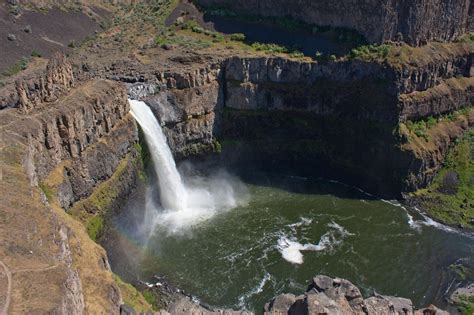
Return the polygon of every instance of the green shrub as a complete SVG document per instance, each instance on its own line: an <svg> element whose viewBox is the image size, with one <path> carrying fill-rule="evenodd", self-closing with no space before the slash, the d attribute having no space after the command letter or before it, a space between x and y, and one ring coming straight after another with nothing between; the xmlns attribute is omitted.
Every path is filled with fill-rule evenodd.
<svg viewBox="0 0 474 315"><path fill-rule="evenodd" d="M204 33L205 31L202 27L198 26L195 26L191 27L192 32L199 33Z"/></svg>
<svg viewBox="0 0 474 315"><path fill-rule="evenodd" d="M170 41L169 40L166 36L162 35L160 35L155 38L155 44L159 46L166 45L164 44L169 44Z"/></svg>
<svg viewBox="0 0 474 315"><path fill-rule="evenodd" d="M181 29L185 30L186 29L191 29L195 27L199 27L198 23L194 20L189 20L185 22L181 25Z"/></svg>
<svg viewBox="0 0 474 315"><path fill-rule="evenodd" d="M271 53L287 53L290 51L286 47L275 44L269 44L256 42L252 44L251 47L257 51L263 51Z"/></svg>
<svg viewBox="0 0 474 315"><path fill-rule="evenodd" d="M213 146L214 152L215 152L219 154L222 152L222 147L220 143L217 139L214 139L213 142Z"/></svg>
<svg viewBox="0 0 474 315"><path fill-rule="evenodd" d="M50 202L52 201L54 197L54 193L53 189L44 183L39 181L38 186L47 198L48 202Z"/></svg>
<svg viewBox="0 0 474 315"><path fill-rule="evenodd" d="M337 58L334 54L328 55L322 53L318 51L317 51L314 58L316 61L321 62L336 61L337 59Z"/></svg>
<svg viewBox="0 0 474 315"><path fill-rule="evenodd" d="M436 125L437 121L434 117L430 116L429 116L427 120L426 125L428 129L431 128Z"/></svg>
<svg viewBox="0 0 474 315"><path fill-rule="evenodd" d="M374 60L378 60L387 58L390 52L391 45L383 44L381 45L366 45L355 48L351 50L348 57L351 59Z"/></svg>
<svg viewBox="0 0 474 315"><path fill-rule="evenodd" d="M302 52L294 50L295 51L290 52L290 57L297 58L303 58L304 56L304 54Z"/></svg>
<svg viewBox="0 0 474 315"><path fill-rule="evenodd" d="M244 34L240 33L235 33L230 35L230 39L233 41L244 41L246 37Z"/></svg>
<svg viewBox="0 0 474 315"><path fill-rule="evenodd" d="M35 50L34 50L31 52L31 56L34 57L38 57L38 58L42 56L41 53Z"/></svg>
<svg viewBox="0 0 474 315"><path fill-rule="evenodd" d="M92 240L97 241L98 236L99 237L102 230L104 226L104 220L101 216L97 215L92 217L87 220L86 227L87 232L89 236Z"/></svg>
<svg viewBox="0 0 474 315"><path fill-rule="evenodd" d="M158 303L156 295L153 291L147 290L146 290L142 292L142 294L145 299L154 309L158 309Z"/></svg>
<svg viewBox="0 0 474 315"><path fill-rule="evenodd" d="M16 63L5 70L2 74L5 76L11 76L16 74L23 70L24 70L28 67L29 59L26 57L21 57L23 58Z"/></svg>

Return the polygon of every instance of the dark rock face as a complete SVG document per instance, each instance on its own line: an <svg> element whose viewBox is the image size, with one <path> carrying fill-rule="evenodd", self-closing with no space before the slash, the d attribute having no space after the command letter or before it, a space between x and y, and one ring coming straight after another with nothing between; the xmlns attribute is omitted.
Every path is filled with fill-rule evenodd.
<svg viewBox="0 0 474 315"><path fill-rule="evenodd" d="M358 288L347 280L338 278L333 279L323 275L319 275L314 277L306 292L302 295L298 296L291 294L283 294L276 297L264 306L264 315L283 314L292 314L296 315L303 314L311 315L322 314L354 314L375 315L384 314L391 315L430 314L447 315L447 312L440 310L433 306L425 309L415 311L411 300L403 298L379 295L375 295L366 299L363 298Z"/></svg>
<svg viewBox="0 0 474 315"><path fill-rule="evenodd" d="M440 166L451 141L472 125L471 119L452 128L448 128L448 135L431 140L435 144L426 152L404 147L404 139L399 136L397 131L399 123L452 112L474 102L474 82L470 76L471 61L469 51L455 57L437 57L421 66L392 67L387 65L357 61L351 61L321 64L274 58L231 58L224 62L224 110L216 130L218 137L240 142L246 152L242 154L249 162L277 168L294 165L302 166L302 172L323 171L331 167L330 177L340 173L345 179L352 178L359 186L382 195L397 196L400 192L413 191L428 184ZM230 152L233 157L239 152Z"/></svg>
<svg viewBox="0 0 474 315"><path fill-rule="evenodd" d="M151 107L157 118L161 123L169 144L176 158L180 159L194 155L200 155L214 151L215 147L214 127L215 123L215 109L223 106L222 87L220 83L221 76L220 65L216 63L202 64L199 58L190 69L171 71L164 71L146 68L139 64L133 63L115 63L102 69L89 70L87 66L82 65L81 69L88 69L75 74L82 80L88 79L92 77L99 77L127 83L129 98L144 100Z"/></svg>
<svg viewBox="0 0 474 315"><path fill-rule="evenodd" d="M224 64L225 70L225 107L240 110L272 110L305 111L321 115L351 115L351 119L360 118L383 122L392 122L397 120L395 74L391 69L378 64L359 61L322 64L311 62L305 62L293 61L280 58L236 58L228 59Z"/></svg>
<svg viewBox="0 0 474 315"><path fill-rule="evenodd" d="M200 0L197 2L205 7L225 7L240 13L273 17L285 17L290 16L295 19L311 24L344 27L357 30L373 43L381 43L388 40L402 40L410 44L418 46L431 40L444 41L451 41L466 33L472 25L472 17L470 13L473 3L469 0L427 0L417 1L405 0L401 1L375 0L364 1L356 0L333 1L317 0L300 0L296 1L282 0L266 0L262 1L250 0Z"/></svg>
<svg viewBox="0 0 474 315"><path fill-rule="evenodd" d="M124 88L119 84L109 81L90 82L75 89L70 97L74 99L74 102L64 101L52 111L41 113L22 130L30 139L31 145L35 153L37 174L41 179L47 174L60 162L67 159L83 159L83 165L96 163L95 167L91 167L91 171L96 172L92 169L104 169L99 165L103 159L99 156L87 157L90 146L95 144L100 147L99 139L113 131L115 126L122 124L129 111L129 107ZM121 138L120 134L114 134L117 142L116 150L120 158L130 145L129 142L120 143ZM130 135L129 139L134 139L134 123L123 125ZM92 176L98 179L105 176ZM111 170L105 172L110 174Z"/></svg>
<svg viewBox="0 0 474 315"><path fill-rule="evenodd" d="M176 70L157 71L147 69L134 61L114 63L99 70L82 65L75 68L84 70L74 75L82 80L89 77L100 77L126 82L131 97L147 101L162 125L176 159L210 153L218 148L217 140L239 142L240 146L224 151L223 160L275 167L297 165L302 167L302 172L314 172L318 175L353 179L359 186L382 195L399 197L400 192L413 191L428 184L438 169L451 142L470 126L471 122L449 130L449 136L435 140L435 147L428 152L419 152L403 148L405 139L397 133L399 123L448 113L472 104L474 99L474 82L471 77L472 59L472 47L467 44L457 44L448 46L449 52L431 55L416 64L395 65L357 60L321 63L270 57L233 57L221 61L185 60L187 66Z"/></svg>

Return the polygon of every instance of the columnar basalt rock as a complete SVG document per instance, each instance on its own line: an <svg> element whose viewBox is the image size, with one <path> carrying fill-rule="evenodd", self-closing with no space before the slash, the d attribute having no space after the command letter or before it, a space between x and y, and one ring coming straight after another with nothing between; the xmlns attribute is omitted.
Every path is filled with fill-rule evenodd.
<svg viewBox="0 0 474 315"><path fill-rule="evenodd" d="M355 60L323 63L260 57L255 58L235 57L226 60L223 65L224 102L225 108L233 110L224 112L224 118L218 129L221 137L245 142L247 148L254 145L258 153L245 155L263 159L266 166L270 165L272 160L281 165L289 156L296 157L315 168L322 163L355 177L360 186L383 195L396 195L402 192L412 191L427 185L436 173L451 143L473 124L470 118L458 127L446 128L438 136L446 140L438 141L435 135L430 146L422 145L430 150L414 150L416 146L403 145L409 138L398 134L398 125L407 121L442 115L471 106L474 101L474 82L471 77L472 59L472 46L456 45L451 48L459 55L437 54L416 64L388 64Z"/></svg>
<svg viewBox="0 0 474 315"><path fill-rule="evenodd" d="M190 156L208 153L215 150L214 135L215 115L214 111L223 106L223 100L221 80L222 75L219 63L200 64L198 59L198 64L191 67L175 71L148 69L135 62L119 62L102 69L79 73L77 77L101 77L127 83L130 98L144 100L151 108L163 126L164 131L168 138L170 147L178 159ZM89 68L82 66L78 68Z"/></svg>
<svg viewBox="0 0 474 315"><path fill-rule="evenodd" d="M63 210L92 195L96 187L116 174L121 163L125 169L118 175L120 183L113 187L115 195L105 200L111 204L117 196L125 198L135 184L136 177L133 161L125 159L136 154L133 146L137 140L136 124L130 115L125 86L117 82L102 80L83 82L70 90L70 67L64 68L64 63L53 63L48 68L48 84L64 87L51 90L58 100L54 102L40 97L34 98L27 112L13 108L0 111L2 156L2 190L8 198L0 202L0 212L12 218L8 224L0 221L0 241L16 245L2 250L1 259L15 276L10 280L13 290L7 293L12 297L7 310L12 313L65 313L70 314L95 313L116 314L123 302L120 292L113 280L104 250L90 239L81 223L69 216ZM28 300L18 297L28 294ZM96 211L84 207L84 211ZM14 248L25 248L20 251ZM17 205L13 210L11 205Z"/></svg>
<svg viewBox="0 0 474 315"><path fill-rule="evenodd" d="M242 14L258 15L268 17L290 17L311 24L338 27L344 27L356 30L365 36L371 43L381 43L388 40L397 41L401 40L416 46L424 44L428 41L451 41L466 33L472 27L471 12L472 2L468 0L427 0L417 1L405 0L401 1L381 0L362 1L358 0L329 1L321 0L300 0L296 1L284 0L199 0L198 3L207 8L227 8Z"/></svg>
<svg viewBox="0 0 474 315"><path fill-rule="evenodd" d="M61 53L56 53L50 60L47 66L45 74L37 78L27 79L20 79L15 82L17 95L17 99L11 99L12 104L3 107L18 107L20 111L26 113L30 111L36 106L42 103L49 103L55 101L72 87L74 83L74 77L71 64L67 61L65 56Z"/></svg>

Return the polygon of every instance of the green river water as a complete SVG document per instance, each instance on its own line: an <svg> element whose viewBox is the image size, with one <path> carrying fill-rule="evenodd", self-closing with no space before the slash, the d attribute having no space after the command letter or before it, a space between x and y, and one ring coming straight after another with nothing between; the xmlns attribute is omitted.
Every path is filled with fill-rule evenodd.
<svg viewBox="0 0 474 315"><path fill-rule="evenodd" d="M409 297L418 307L432 303L443 304L443 296L450 282L448 266L461 257L474 257L474 243L472 237L438 227L431 221L427 222L418 214L409 212L395 203L380 200L351 187L336 182L279 176L264 176L263 179L247 181L248 192L246 202L232 209L215 214L212 218L190 228L184 233L170 234L166 227L156 226L154 235L144 244L140 244L142 250L138 266L139 278L153 283L155 275L164 276L169 283L191 293L205 303L220 307L261 311L264 304L277 294L285 292L300 294L304 292L311 277L318 274L345 278L353 282L367 295L375 291L382 294ZM120 229L133 229L129 219L115 220ZM112 259L112 266L119 264ZM303 247L310 250L297 251Z"/></svg>

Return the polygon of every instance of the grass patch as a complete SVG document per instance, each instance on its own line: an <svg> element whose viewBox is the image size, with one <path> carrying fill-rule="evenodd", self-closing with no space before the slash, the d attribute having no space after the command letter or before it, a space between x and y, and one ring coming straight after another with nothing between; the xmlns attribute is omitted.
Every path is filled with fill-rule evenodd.
<svg viewBox="0 0 474 315"><path fill-rule="evenodd" d="M121 182L129 167L130 155L129 155L120 162L112 176L108 180L104 181L97 185L90 196L75 203L72 208L68 210L71 215L79 220L84 224L91 239L97 240L104 226L104 219L114 203L119 197L122 187Z"/></svg>
<svg viewBox="0 0 474 315"><path fill-rule="evenodd" d="M461 281L466 281L466 280L470 281L474 281L474 269L469 264L469 260L466 264L465 262L461 260L461 262L456 262L455 264L451 264L449 267L451 271L455 274L457 279Z"/></svg>
<svg viewBox="0 0 474 315"><path fill-rule="evenodd" d="M152 308L156 310L159 309L159 303L158 299L156 295L157 294L150 290L146 290L142 292L142 294L147 303L149 303L152 307Z"/></svg>
<svg viewBox="0 0 474 315"><path fill-rule="evenodd" d="M19 61L8 68L2 73L2 75L8 77L8 76L12 76L24 70L28 67L29 59L25 57L24 57L19 60Z"/></svg>
<svg viewBox="0 0 474 315"><path fill-rule="evenodd" d="M352 49L348 56L349 59L358 59L368 61L379 61L387 59L391 50L392 46L387 44L380 45L365 45Z"/></svg>
<svg viewBox="0 0 474 315"><path fill-rule="evenodd" d="M153 26L157 32L163 32L167 30L165 23L166 19L179 2L178 0L152 0L150 1L142 2L125 5L121 5L119 14L117 14L111 22L111 26L123 27L125 25L134 25L142 28L145 24ZM107 25L104 27L111 27Z"/></svg>
<svg viewBox="0 0 474 315"><path fill-rule="evenodd" d="M246 37L244 34L240 33L235 33L230 35L230 39L234 41L243 41L241 42L245 41Z"/></svg>
<svg viewBox="0 0 474 315"><path fill-rule="evenodd" d="M100 215L96 215L87 219L86 224L86 230L89 236L92 240L97 241L98 237L99 237L104 227L104 220Z"/></svg>
<svg viewBox="0 0 474 315"><path fill-rule="evenodd" d="M31 53L31 57L35 57L38 58L42 57L41 53L35 50L34 49Z"/></svg>
<svg viewBox="0 0 474 315"><path fill-rule="evenodd" d="M255 51L261 51L269 53L289 53L289 49L284 46L279 45L275 44L271 44L255 42L256 43L252 43L251 46Z"/></svg>
<svg viewBox="0 0 474 315"><path fill-rule="evenodd" d="M158 309L154 308L145 298L143 294L139 291L132 285L123 281L118 275L114 274L113 275L114 280L119 287L121 293L125 304L130 306L138 313L145 313L151 310L157 311Z"/></svg>
<svg viewBox="0 0 474 315"><path fill-rule="evenodd" d="M415 195L420 198L423 208L427 211L435 218L448 224L455 225L460 225L470 229L474 229L474 164L473 160L474 154L474 130L472 129L467 132L463 138L457 140L455 145L449 152L446 157L442 168L431 185L426 189L420 190Z"/></svg>
<svg viewBox="0 0 474 315"><path fill-rule="evenodd" d="M155 39L155 44L158 46L163 47L167 45L173 46L174 45L190 49L203 49L208 48L212 46L212 41L207 40L203 39L199 39L193 38L189 36L180 35L173 33L168 33L166 34L157 36Z"/></svg>
<svg viewBox="0 0 474 315"><path fill-rule="evenodd" d="M448 121L454 122L458 120L462 116L468 116L470 109L468 106L460 110L436 117L431 116L415 121L408 120L403 123L402 124L406 127L410 134L423 139L428 142L430 140L429 138L428 131L432 128L436 126L439 122Z"/></svg>
<svg viewBox="0 0 474 315"><path fill-rule="evenodd" d="M55 195L53 188L52 188L43 182L40 182L38 185L38 186L40 189L45 195L48 201L48 202L52 202Z"/></svg>
<svg viewBox="0 0 474 315"><path fill-rule="evenodd" d="M462 295L464 296L459 296L460 301L458 307L458 308L462 315L470 315L474 314L474 296L466 296Z"/></svg>
<svg viewBox="0 0 474 315"><path fill-rule="evenodd" d="M218 154L222 153L222 146L220 142L216 139L214 139L212 143L213 149L214 152Z"/></svg>

